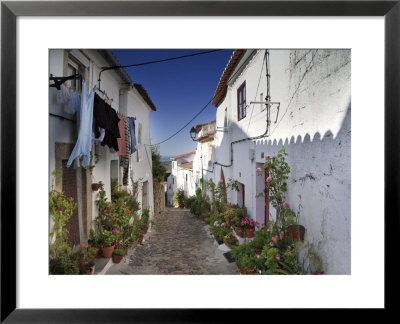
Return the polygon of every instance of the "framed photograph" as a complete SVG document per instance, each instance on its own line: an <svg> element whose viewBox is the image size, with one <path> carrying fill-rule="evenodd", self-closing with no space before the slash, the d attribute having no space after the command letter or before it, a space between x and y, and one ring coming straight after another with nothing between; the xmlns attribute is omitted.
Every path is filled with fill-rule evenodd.
<svg viewBox="0 0 400 324"><path fill-rule="evenodd" d="M254 311L265 317L267 309L356 308L392 309L394 302L390 297L397 280L392 272L393 254L397 255L392 238L399 235L398 216L399 182L399 108L400 6L399 1L174 1L1 1L1 323L49 322L53 323L206 321L221 322L234 319L242 311ZM57 71L56 56L64 55L59 61L69 63L59 69L66 75L84 74L87 55L82 55L80 49L93 50L93 58L103 49L229 49L268 49L295 49L314 60L313 49L341 49L335 72L348 63L338 64L351 56L348 73L337 74L337 79L351 85L351 132L351 211L351 248L348 265L338 264L333 269L345 269L341 275L320 276L255 276L165 276L49 276L48 248L49 232L48 219L49 164L49 69ZM251 84L240 79L233 93L237 98L241 121L246 119L246 88L250 90ZM140 83L134 91L136 96L151 110L155 110L154 104ZM106 186L111 186L113 174L125 180L136 171L123 173L116 163ZM136 163L148 160L145 144L139 146L135 155ZM237 199L244 203L249 187L240 183ZM215 94L213 104L217 106L224 100L225 90L221 88ZM147 206L143 197L152 198L152 185L146 184L141 202ZM136 137L148 138L138 119L136 123ZM245 54L264 65L263 56L249 50ZM68 84L70 89L80 89L83 84L74 79ZM243 58L241 50L235 50L226 69L235 57ZM59 146L60 161L68 158ZM263 167L256 154L265 154L255 150L257 166ZM314 95L334 97L334 93L320 93ZM70 49L71 57L65 57L63 49ZM112 107L112 99L104 97L104 101ZM68 114L61 112L58 117L68 119ZM195 126L205 128L212 127L206 123ZM120 75L122 82L130 77ZM182 165L194 166L185 160ZM248 150L245 158L253 153ZM93 153L101 155L101 149Z"/></svg>

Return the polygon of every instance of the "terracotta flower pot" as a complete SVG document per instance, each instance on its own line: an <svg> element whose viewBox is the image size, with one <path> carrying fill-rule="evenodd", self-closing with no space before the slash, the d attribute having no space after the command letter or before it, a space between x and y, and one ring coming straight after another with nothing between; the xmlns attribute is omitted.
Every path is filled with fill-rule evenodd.
<svg viewBox="0 0 400 324"><path fill-rule="evenodd" d="M243 230L239 227L235 227L235 230L236 234L242 238L244 237Z"/></svg>
<svg viewBox="0 0 400 324"><path fill-rule="evenodd" d="M241 268L238 267L237 271L241 273L242 274L254 274L255 272L255 270L247 267Z"/></svg>
<svg viewBox="0 0 400 324"><path fill-rule="evenodd" d="M120 263L124 256L122 255L112 255L113 262L116 263Z"/></svg>
<svg viewBox="0 0 400 324"><path fill-rule="evenodd" d="M232 246L230 243L225 240L224 241L225 245L229 248L233 247Z"/></svg>
<svg viewBox="0 0 400 324"><path fill-rule="evenodd" d="M132 248L134 248L138 245L139 239L135 240L132 244Z"/></svg>
<svg viewBox="0 0 400 324"><path fill-rule="evenodd" d="M114 250L115 246L113 245L114 246L106 247L102 247L102 252L104 257L107 258L111 258L112 256L112 254Z"/></svg>
<svg viewBox="0 0 400 324"><path fill-rule="evenodd" d="M244 230L246 231L246 234L247 238L251 238L253 237L254 229L255 228L250 228L252 229L248 229Z"/></svg>
<svg viewBox="0 0 400 324"><path fill-rule="evenodd" d="M128 248L124 248L124 254L126 257L128 250Z"/></svg>
<svg viewBox="0 0 400 324"><path fill-rule="evenodd" d="M304 236L305 230L304 226L300 225L289 225L288 227L287 225L287 230L292 241L294 242L299 240L302 241L304 240Z"/></svg>
<svg viewBox="0 0 400 324"><path fill-rule="evenodd" d="M101 184L97 183L92 183L92 184L91 186L93 191L98 191L102 186Z"/></svg>

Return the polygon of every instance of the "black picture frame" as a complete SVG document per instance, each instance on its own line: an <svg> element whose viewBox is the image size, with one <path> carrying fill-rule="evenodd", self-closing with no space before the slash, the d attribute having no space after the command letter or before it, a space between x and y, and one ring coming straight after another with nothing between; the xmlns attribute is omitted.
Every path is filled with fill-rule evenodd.
<svg viewBox="0 0 400 324"><path fill-rule="evenodd" d="M394 291L398 278L391 265L395 259L392 254L398 256L398 250L389 242L399 234L399 175L398 171L400 150L399 140L400 68L399 64L400 52L400 1L270 1L258 1L110 1L98 2L93 7L93 2L43 1L1 1L1 8L1 322L10 323L101 323L116 322L120 323L137 322L225 322L238 317L242 310L217 309L210 313L203 310L187 309L120 309L16 309L16 207L16 165L17 161L16 150L16 20L17 16L384 16L385 22L385 168L385 310L395 307ZM257 318L262 310L258 310L250 316Z"/></svg>

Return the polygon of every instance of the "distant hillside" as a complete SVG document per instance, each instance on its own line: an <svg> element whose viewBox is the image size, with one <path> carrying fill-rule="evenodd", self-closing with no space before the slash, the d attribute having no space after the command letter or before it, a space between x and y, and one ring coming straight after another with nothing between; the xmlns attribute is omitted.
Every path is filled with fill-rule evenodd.
<svg viewBox="0 0 400 324"><path fill-rule="evenodd" d="M170 158L171 160L172 156L161 156L160 159L162 161L166 161L170 162Z"/></svg>
<svg viewBox="0 0 400 324"><path fill-rule="evenodd" d="M171 172L171 160L170 160L172 156L161 156L160 159L163 164L164 164L167 169L167 172Z"/></svg>

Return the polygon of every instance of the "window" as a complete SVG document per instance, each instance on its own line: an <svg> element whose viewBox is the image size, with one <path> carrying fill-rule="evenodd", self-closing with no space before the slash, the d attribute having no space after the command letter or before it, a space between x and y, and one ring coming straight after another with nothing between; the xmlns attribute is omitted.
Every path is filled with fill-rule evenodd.
<svg viewBox="0 0 400 324"><path fill-rule="evenodd" d="M70 59L68 60L67 71L67 76L78 74L80 73L79 70L79 65ZM80 84L77 79L72 79L74 80L68 80L67 82L67 86L69 86L72 90L80 92L81 91L80 86Z"/></svg>
<svg viewBox="0 0 400 324"><path fill-rule="evenodd" d="M242 82L244 83L238 88L237 92L238 110L238 120L240 120L246 117L246 82Z"/></svg>

